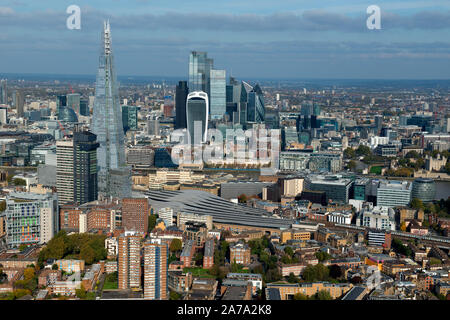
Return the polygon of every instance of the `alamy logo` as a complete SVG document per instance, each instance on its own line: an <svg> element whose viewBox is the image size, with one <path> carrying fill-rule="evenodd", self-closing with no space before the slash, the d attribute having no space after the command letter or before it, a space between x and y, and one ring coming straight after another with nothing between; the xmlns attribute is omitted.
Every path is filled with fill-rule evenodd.
<svg viewBox="0 0 450 320"><path fill-rule="evenodd" d="M75 5L71 5L67 8L66 13L71 15L67 18L66 23L68 29L71 30L77 29L77 30L81 29L81 10L79 6Z"/></svg>
<svg viewBox="0 0 450 320"><path fill-rule="evenodd" d="M377 30L381 29L381 10L379 6L375 5L370 5L367 9L366 13L371 15L367 18L366 24L368 29L371 30L377 29Z"/></svg>

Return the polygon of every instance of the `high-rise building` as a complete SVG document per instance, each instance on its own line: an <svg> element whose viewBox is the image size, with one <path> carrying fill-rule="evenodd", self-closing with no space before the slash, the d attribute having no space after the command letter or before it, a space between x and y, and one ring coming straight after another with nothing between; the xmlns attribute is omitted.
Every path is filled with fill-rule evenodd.
<svg viewBox="0 0 450 320"><path fill-rule="evenodd" d="M257 83L248 94L247 105L247 122L252 123L263 123L265 119L265 108L262 90Z"/></svg>
<svg viewBox="0 0 450 320"><path fill-rule="evenodd" d="M106 197L126 198L131 196L131 168L126 165L123 124L121 108L119 103L118 86L115 70L113 55L111 47L111 34L109 21L104 23L102 51L100 55L98 71L96 81L95 97L92 128L92 132L96 134L100 146L97 153L98 157L98 177L99 195Z"/></svg>
<svg viewBox="0 0 450 320"><path fill-rule="evenodd" d="M213 59L208 58L206 52L202 52L192 51L189 58L189 75L188 84L189 92L200 91L206 92L209 97L210 91L210 70L213 69Z"/></svg>
<svg viewBox="0 0 450 320"><path fill-rule="evenodd" d="M122 227L127 231L132 231L142 233L147 233L148 226L149 206L147 198L124 198L122 201Z"/></svg>
<svg viewBox="0 0 450 320"><path fill-rule="evenodd" d="M186 81L179 81L178 86L177 84L176 88L175 107L176 109L175 129L182 129L187 128L186 117L186 104L187 98L189 91Z"/></svg>
<svg viewBox="0 0 450 320"><path fill-rule="evenodd" d="M98 191L97 172L97 149L99 145L96 141L96 136L90 132L84 131L75 131L72 138L57 141L57 169L56 171L58 196L60 204L64 204L70 202L74 202L80 204L97 200Z"/></svg>
<svg viewBox="0 0 450 320"><path fill-rule="evenodd" d="M141 278L141 266L140 245L140 241L141 237L137 235L130 233L126 233L119 236L118 241L118 288L121 289L140 288Z"/></svg>
<svg viewBox="0 0 450 320"><path fill-rule="evenodd" d="M8 100L7 85L7 81L6 79L2 79L0 82L0 104L8 104Z"/></svg>
<svg viewBox="0 0 450 320"><path fill-rule="evenodd" d="M5 212L6 222L6 241L9 248L16 248L23 244L31 245L38 244L44 244L51 240L58 231L59 222L58 215L58 202L56 194L48 193L44 194L40 194L21 192L10 192L6 199L6 208Z"/></svg>
<svg viewBox="0 0 450 320"><path fill-rule="evenodd" d="M123 128L125 134L128 130L137 130L138 118L138 107L136 106L128 106L124 105L126 106L122 106L122 116Z"/></svg>
<svg viewBox="0 0 450 320"><path fill-rule="evenodd" d="M208 97L206 93L201 91L190 92L187 98L186 109L187 123L187 127L190 137L191 144L197 145L201 143L206 142L207 138L208 122L209 108L209 104ZM198 127L197 132L195 131L196 123Z"/></svg>
<svg viewBox="0 0 450 320"><path fill-rule="evenodd" d="M215 120L220 120L224 118L226 111L226 70L216 70L212 69L214 70L210 70L210 96L209 94L210 102L210 119Z"/></svg>
<svg viewBox="0 0 450 320"><path fill-rule="evenodd" d="M18 90L17 90L15 94L15 105L18 118L19 117L23 117L24 115L24 97L22 91Z"/></svg>
<svg viewBox="0 0 450 320"><path fill-rule="evenodd" d="M67 94L67 106L71 108L76 114L80 115L80 107L81 95L77 93Z"/></svg>
<svg viewBox="0 0 450 320"><path fill-rule="evenodd" d="M168 282L167 278L168 272L168 248L167 244L145 243L143 256L144 262L144 283L143 287L144 291L144 299L157 300L168 300Z"/></svg>
<svg viewBox="0 0 450 320"><path fill-rule="evenodd" d="M88 116L90 115L89 102L87 99L81 99L80 102L80 109L79 114L83 116Z"/></svg>

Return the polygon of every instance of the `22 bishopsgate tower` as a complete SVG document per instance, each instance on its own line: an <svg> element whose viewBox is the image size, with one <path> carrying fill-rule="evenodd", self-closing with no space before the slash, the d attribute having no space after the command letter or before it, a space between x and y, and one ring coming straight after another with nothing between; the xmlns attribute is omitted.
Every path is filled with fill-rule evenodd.
<svg viewBox="0 0 450 320"><path fill-rule="evenodd" d="M102 48L99 60L99 66L96 80L95 93L95 98L92 125L92 132L97 135L99 146L97 151L98 159L98 190L99 196L110 197L126 198L131 196L131 168L126 166L124 138L124 134L122 120L122 113L120 108L116 74L115 75L114 61L111 46L111 37L109 21L104 23L104 29L102 37Z"/></svg>

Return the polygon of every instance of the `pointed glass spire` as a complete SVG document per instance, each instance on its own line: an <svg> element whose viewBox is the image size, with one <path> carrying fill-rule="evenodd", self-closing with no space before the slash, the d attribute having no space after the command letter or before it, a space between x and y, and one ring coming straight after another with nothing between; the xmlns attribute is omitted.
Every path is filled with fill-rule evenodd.
<svg viewBox="0 0 450 320"><path fill-rule="evenodd" d="M99 59L99 66L96 79L95 96L92 124L92 132L96 134L100 146L97 152L98 180L99 196L124 198L131 196L131 168L126 166L125 155L125 145L122 121L122 114L119 102L118 88L118 84L115 72L113 53L111 46L111 33L109 21L105 21L102 36L102 46Z"/></svg>

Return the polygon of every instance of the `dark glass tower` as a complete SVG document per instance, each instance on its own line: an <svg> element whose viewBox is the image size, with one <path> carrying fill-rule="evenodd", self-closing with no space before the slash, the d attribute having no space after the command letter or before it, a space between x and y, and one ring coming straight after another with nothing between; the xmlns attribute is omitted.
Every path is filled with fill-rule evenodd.
<svg viewBox="0 0 450 320"><path fill-rule="evenodd" d="M176 118L175 129L182 129L187 128L186 117L186 104L187 96L189 92L189 89L186 81L179 81L178 85L176 87L176 102L175 100L176 106L175 104L176 110Z"/></svg>
<svg viewBox="0 0 450 320"><path fill-rule="evenodd" d="M111 47L111 35L109 21L104 23L104 29L102 37L102 47L99 62L99 66L96 81L92 128L93 133L97 135L97 139L100 146L98 150L98 176L99 196L123 198L131 197L131 168L126 166L124 132L122 118L122 111L119 104L118 85L115 71L113 54Z"/></svg>
<svg viewBox="0 0 450 320"><path fill-rule="evenodd" d="M97 149L99 145L96 141L96 135L86 131L87 132L74 132L73 138L74 144L74 150L75 154L74 159L74 201L81 204L97 200L98 196L97 164Z"/></svg>

